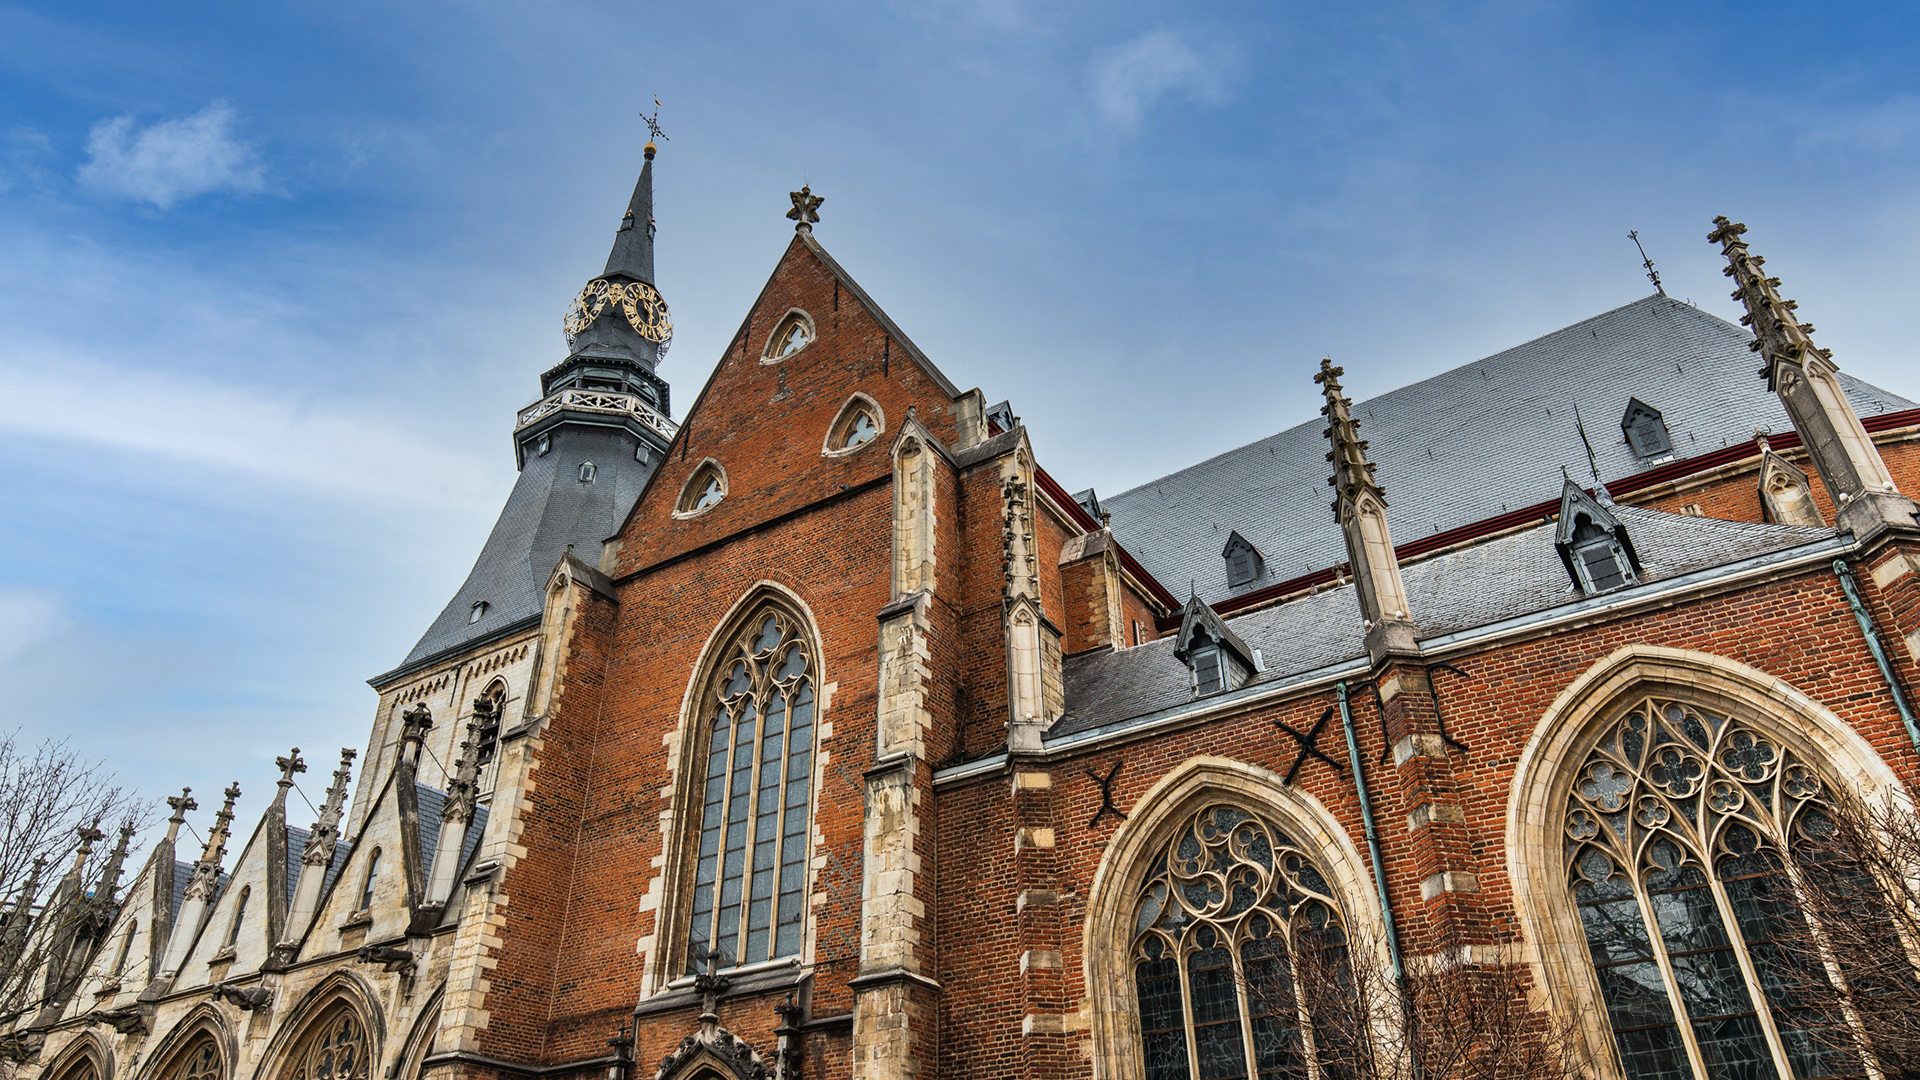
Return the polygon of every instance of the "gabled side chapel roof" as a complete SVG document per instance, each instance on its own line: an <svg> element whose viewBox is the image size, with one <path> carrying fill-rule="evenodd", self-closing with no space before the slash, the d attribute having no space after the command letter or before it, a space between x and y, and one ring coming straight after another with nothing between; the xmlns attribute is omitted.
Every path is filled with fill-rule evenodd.
<svg viewBox="0 0 1920 1080"><path fill-rule="evenodd" d="M1682 459L1751 440L1756 427L1789 432L1791 421L1762 378L1745 329L1666 296L1654 295L1434 377L1353 405L1388 497L1389 527L1400 544L1502 514L1560 489L1562 465L1584 474L1588 464L1573 413L1577 402L1603 478L1618 479L1652 467L1627 446L1619 425L1631 397L1660 409L1672 435L1674 458ZM1196 583L1200 596L1212 603L1346 561L1343 539L1330 514L1324 421L1318 418L1101 501L1117 538L1161 582ZM1219 551L1235 528L1265 555L1264 573L1246 586L1229 589ZM1851 402L1862 416L1913 409L1912 402L1841 373Z"/></svg>

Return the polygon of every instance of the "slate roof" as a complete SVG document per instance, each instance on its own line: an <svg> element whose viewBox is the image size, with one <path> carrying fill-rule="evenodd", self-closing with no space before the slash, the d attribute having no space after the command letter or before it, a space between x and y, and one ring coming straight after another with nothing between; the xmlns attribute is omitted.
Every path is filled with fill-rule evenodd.
<svg viewBox="0 0 1920 1080"><path fill-rule="evenodd" d="M1589 474L1572 407L1577 403L1605 479L1623 478L1654 466L1631 453L1619 424L1634 396L1662 411L1679 459L1751 440L1755 427L1791 431L1785 411L1760 377L1746 330L1685 304L1656 294L1489 357L1352 406L1389 502L1389 526L1400 544L1557 496L1563 464L1583 481ZM1177 593L1193 582L1201 598L1213 603L1346 561L1343 540L1331 514L1323 419L1307 422L1102 501L1115 535L1149 572ZM1221 550L1235 528L1263 553L1262 576L1239 588L1228 587ZM1913 408L1914 403L1841 374L1855 410L1867 416Z"/></svg>
<svg viewBox="0 0 1920 1080"><path fill-rule="evenodd" d="M1553 544L1555 525L1546 524L1403 566L1410 607L1422 640L1584 600L1574 587ZM1051 739L1150 715L1194 700L1189 669L1173 655L1174 639L1170 636L1132 648L1087 653L1065 659L1066 713L1047 733ZM1642 561L1642 585L1832 538L1836 530L1723 521L1620 505L1612 509L1631 536ZM1229 627L1261 654L1265 667L1247 686L1271 682L1365 656L1360 612L1351 583L1226 620Z"/></svg>
<svg viewBox="0 0 1920 1080"><path fill-rule="evenodd" d="M446 799L446 792L424 785L416 785L416 796L419 815L420 849L428 864L423 869L424 874L431 875L433 859L437 851L437 843L443 822L443 812ZM474 817L467 831L458 860L458 866L466 866L484 833L489 810L483 804L475 807Z"/></svg>
<svg viewBox="0 0 1920 1080"><path fill-rule="evenodd" d="M305 848L311 839L310 830L289 826L287 830L287 863L285 881L287 904L291 907L301 871ZM347 844L336 844L331 863L322 884L321 894L325 895L326 890L337 876L347 857L349 848Z"/></svg>
<svg viewBox="0 0 1920 1080"><path fill-rule="evenodd" d="M541 614L545 582L570 543L588 564L598 563L601 540L615 533L638 496L653 466L634 459L634 439L617 428L564 424L554 429L549 453L528 456L513 489L465 582L400 665L403 669L447 651L463 648ZM578 480L582 462L594 462L596 478L589 484ZM478 622L469 622L473 602L485 601L489 606Z"/></svg>

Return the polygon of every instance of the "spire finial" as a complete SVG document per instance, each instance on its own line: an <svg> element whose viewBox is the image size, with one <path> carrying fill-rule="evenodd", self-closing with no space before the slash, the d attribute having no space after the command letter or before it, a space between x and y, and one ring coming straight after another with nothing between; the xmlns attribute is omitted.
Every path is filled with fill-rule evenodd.
<svg viewBox="0 0 1920 1080"><path fill-rule="evenodd" d="M164 802L175 812L168 820L168 830L166 834L166 842L173 843L177 837L178 831L184 825L186 813L198 809L198 802L190 797L191 787L183 787L180 796L168 796Z"/></svg>
<svg viewBox="0 0 1920 1080"><path fill-rule="evenodd" d="M1664 288L1654 264L1648 256L1638 236L1637 230L1630 230L1628 235L1635 243L1642 257L1646 273L1660 295L1665 296Z"/></svg>
<svg viewBox="0 0 1920 1080"><path fill-rule="evenodd" d="M786 217L796 222L796 232L811 234L811 225L819 221L818 207L825 201L823 197L813 195L810 190L810 185L803 184L801 189L790 193L792 208L787 212Z"/></svg>
<svg viewBox="0 0 1920 1080"><path fill-rule="evenodd" d="M299 747L293 747L289 756L276 757L275 764L281 771L281 776L277 784L283 788L291 787L294 783L293 776L298 773L303 773L307 771L307 765L300 755Z"/></svg>
<svg viewBox="0 0 1920 1080"><path fill-rule="evenodd" d="M183 893L184 898L189 901L197 899L210 902L216 893L220 874L220 864L224 855L229 826L234 815L233 805L242 792L235 781L223 792L225 799L222 809L215 814L215 826L209 831L202 854Z"/></svg>
<svg viewBox="0 0 1920 1080"><path fill-rule="evenodd" d="M656 94L654 98L654 112L650 115L644 112L639 113L642 120L647 124L650 134L650 138L643 148L644 156L650 160L654 157L658 149L656 141L668 141L668 137L664 134L657 121L660 110L662 106Z"/></svg>
<svg viewBox="0 0 1920 1080"><path fill-rule="evenodd" d="M1763 274L1764 258L1750 254L1748 246L1741 238L1748 228L1721 215L1714 219L1716 228L1707 238L1721 244L1729 265L1722 272L1737 283L1732 298L1743 303L1748 312L1739 320L1756 334L1748 348L1765 356L1768 366L1762 373L1768 378L1770 389L1778 390L1779 364L1802 365L1812 356L1831 364L1831 352L1814 346L1810 336L1816 328L1797 319L1795 301L1782 299L1779 293L1780 279Z"/></svg>
<svg viewBox="0 0 1920 1080"><path fill-rule="evenodd" d="M1345 369L1324 358L1313 380L1322 385L1326 401L1321 410L1329 424L1322 434L1331 440L1333 448L1325 457L1334 465L1335 474L1327 482L1336 489L1335 512L1339 513L1341 502L1356 499L1361 491L1369 491L1385 506L1384 490L1374 480L1374 467L1367 459L1368 442L1357 437L1358 422L1350 413L1351 401L1343 395L1339 379Z"/></svg>
<svg viewBox="0 0 1920 1080"><path fill-rule="evenodd" d="M351 764L357 756L357 750L342 747L340 764L333 774L333 783L327 790L317 818L310 831L310 837L303 856L303 862L310 865L329 865L332 858L339 822L342 814L350 778Z"/></svg>

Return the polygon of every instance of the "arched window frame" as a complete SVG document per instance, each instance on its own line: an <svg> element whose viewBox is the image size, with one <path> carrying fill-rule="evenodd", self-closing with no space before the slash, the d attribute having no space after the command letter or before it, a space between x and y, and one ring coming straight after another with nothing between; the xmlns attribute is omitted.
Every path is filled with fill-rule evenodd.
<svg viewBox="0 0 1920 1080"><path fill-rule="evenodd" d="M832 457L848 456L880 442L887 429L883 411L874 399L863 393L855 392L845 402L828 429L822 445L823 456ZM873 433L863 441L849 446L845 442L862 412L869 417L873 426Z"/></svg>
<svg viewBox="0 0 1920 1080"><path fill-rule="evenodd" d="M373 996L363 982L349 975L335 974L309 991L291 1013L296 1018L280 1028L264 1057L271 1064L254 1074L261 1080L372 1080L382 1059L385 1031L381 1016L368 1005ZM314 1068L316 1052L324 1053L324 1044L341 1036L340 1025L344 1019L353 1025L356 1054L353 1066L343 1074L337 1071L324 1075Z"/></svg>
<svg viewBox="0 0 1920 1080"><path fill-rule="evenodd" d="M230 1080L237 1049L236 1041L217 1010L210 1003L197 1006L165 1036L151 1059L159 1064L144 1075L146 1080Z"/></svg>
<svg viewBox="0 0 1920 1080"><path fill-rule="evenodd" d="M505 725L506 710L509 699L509 689L504 678L496 676L475 699L476 703L487 700L494 706L491 715L481 715L478 709L474 718L478 723L478 729L475 733L476 744L474 750L480 774L480 788L490 789L489 768L497 757L500 737ZM454 748L456 755L465 735L463 731L455 733Z"/></svg>
<svg viewBox="0 0 1920 1080"><path fill-rule="evenodd" d="M381 848L375 847L370 854L362 876L362 883L357 898L356 914L371 912L379 877L379 873L383 852Z"/></svg>
<svg viewBox="0 0 1920 1080"><path fill-rule="evenodd" d="M1697 651L1634 644L1617 650L1576 679L1547 710L1520 756L1512 783L1505 836L1509 875L1524 936L1539 944L1533 972L1555 1015L1570 1020L1601 1080L1620 1080L1624 1075L1568 875L1567 801L1596 743L1638 703L1650 696L1689 701L1765 733L1802 762L1813 766L1824 783L1854 791L1871 800L1904 800L1904 788L1872 747L1832 712L1790 684L1727 658Z"/></svg>
<svg viewBox="0 0 1920 1080"><path fill-rule="evenodd" d="M747 591L710 633L683 699L680 723L669 753L674 782L670 806L661 823L666 864L651 889L662 898L653 933L641 939L640 948L646 955L646 993L654 993L688 980L705 786L716 703L712 690L733 658L731 646L770 610L778 610L791 619L810 658L806 676L815 691L806 813L801 871L801 944L797 959L810 964L815 948L811 897L816 883L810 857L821 841L814 812L823 778L818 731L829 720L826 697L819 688L831 686L815 618L809 606L789 588L764 580ZM790 964L793 957L782 956L767 965ZM728 963L735 967L768 966L740 963L729 955Z"/></svg>
<svg viewBox="0 0 1920 1080"><path fill-rule="evenodd" d="M706 513L725 502L728 492L727 472L716 459L709 457L702 460L689 475L676 501L673 517L682 520L696 517ZM705 505L700 505L701 499L706 495L710 480L718 483L718 495Z"/></svg>
<svg viewBox="0 0 1920 1080"><path fill-rule="evenodd" d="M789 309L775 324L773 329L766 339L761 355L761 364L777 364L803 351L819 338L812 316L803 309L795 307ZM805 343L789 351L782 352L796 329L803 331L807 337Z"/></svg>
<svg viewBox="0 0 1920 1080"><path fill-rule="evenodd" d="M1236 805L1273 823L1304 849L1316 853L1316 864L1338 902L1352 949L1374 951L1363 963L1377 971L1391 966L1385 950L1384 921L1364 858L1337 819L1314 797L1286 784L1280 775L1255 765L1222 757L1196 756L1183 762L1142 795L1116 829L1090 885L1082 931L1084 978L1092 1008L1093 1051L1107 1080L1144 1080L1146 1075L1133 962L1135 906L1153 861L1195 813L1213 804Z"/></svg>
<svg viewBox="0 0 1920 1080"><path fill-rule="evenodd" d="M244 928L244 923L251 895L251 886L247 885L242 887L236 899L234 910L227 932L223 940L222 952L231 953L237 946L240 935Z"/></svg>

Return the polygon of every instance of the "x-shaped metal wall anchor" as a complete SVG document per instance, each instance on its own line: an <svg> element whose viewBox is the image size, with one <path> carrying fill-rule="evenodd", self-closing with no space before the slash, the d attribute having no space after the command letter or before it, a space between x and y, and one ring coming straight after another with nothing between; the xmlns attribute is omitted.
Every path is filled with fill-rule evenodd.
<svg viewBox="0 0 1920 1080"><path fill-rule="evenodd" d="M1093 830L1104 815L1111 813L1122 820L1127 819L1127 814L1119 809L1113 801L1112 792L1112 785L1124 763L1124 758L1117 758L1104 777L1090 769L1084 769L1086 775L1100 786L1102 802L1095 815L1090 819L1088 828Z"/></svg>
<svg viewBox="0 0 1920 1080"><path fill-rule="evenodd" d="M1276 720L1274 725L1293 737L1300 747L1300 751L1282 782L1291 787L1304 760L1309 756L1319 759L1329 765L1337 775L1343 775L1342 766L1317 749L1316 739L1335 712L1331 706L1326 709L1307 734L1303 735L1286 723Z"/></svg>

